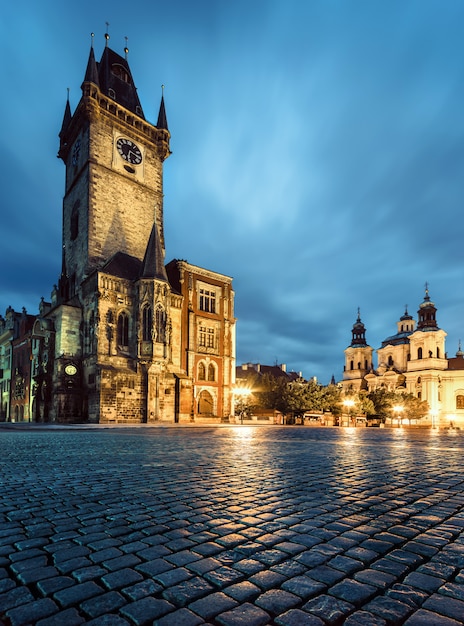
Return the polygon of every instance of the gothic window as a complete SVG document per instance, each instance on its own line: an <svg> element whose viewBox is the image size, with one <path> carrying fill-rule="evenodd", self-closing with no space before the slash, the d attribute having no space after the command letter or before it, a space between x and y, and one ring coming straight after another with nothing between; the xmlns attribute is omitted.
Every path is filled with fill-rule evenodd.
<svg viewBox="0 0 464 626"><path fill-rule="evenodd" d="M215 381L216 377L216 370L214 364L210 363L208 367L208 381Z"/></svg>
<svg viewBox="0 0 464 626"><path fill-rule="evenodd" d="M118 345L123 346L128 346L129 342L129 320L128 316L124 311L118 316L117 331L117 341Z"/></svg>
<svg viewBox="0 0 464 626"><path fill-rule="evenodd" d="M155 340L158 342L163 343L165 342L166 328L166 316L165 312L162 307L158 306L155 312Z"/></svg>
<svg viewBox="0 0 464 626"><path fill-rule="evenodd" d="M464 395L457 395L456 398L456 409L464 409Z"/></svg>
<svg viewBox="0 0 464 626"><path fill-rule="evenodd" d="M216 295L215 291L210 289L200 288L199 293L199 310L211 313L216 313Z"/></svg>
<svg viewBox="0 0 464 626"><path fill-rule="evenodd" d="M205 366L203 362L200 362L198 366L198 380L203 380L203 382L206 378L206 370Z"/></svg>
<svg viewBox="0 0 464 626"><path fill-rule="evenodd" d="M213 415L214 413L214 406L213 399L210 393L204 390L200 394L198 404L198 414Z"/></svg>
<svg viewBox="0 0 464 626"><path fill-rule="evenodd" d="M147 305L143 307L142 314L142 341L151 341L152 323L152 311L151 306Z"/></svg>
<svg viewBox="0 0 464 626"><path fill-rule="evenodd" d="M422 348L420 348L422 347L418 348L417 357L418 359L422 359Z"/></svg>
<svg viewBox="0 0 464 626"><path fill-rule="evenodd" d="M70 220L70 238L72 242L78 237L79 231L79 210L80 202L79 200L75 202L72 210Z"/></svg>

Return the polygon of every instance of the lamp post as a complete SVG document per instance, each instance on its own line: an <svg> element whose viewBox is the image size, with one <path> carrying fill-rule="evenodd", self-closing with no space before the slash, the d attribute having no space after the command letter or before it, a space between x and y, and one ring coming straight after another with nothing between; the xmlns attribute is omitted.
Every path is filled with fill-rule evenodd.
<svg viewBox="0 0 464 626"><path fill-rule="evenodd" d="M352 399L345 399L343 402L344 408L345 406L345 411L347 415L348 420L347 421L347 426L349 426L350 422L351 410L352 412L354 405L355 407L355 401Z"/></svg>
<svg viewBox="0 0 464 626"><path fill-rule="evenodd" d="M401 405L395 405L393 408L394 413L397 415L398 423L398 429L400 426L401 415L404 409L405 408Z"/></svg>
<svg viewBox="0 0 464 626"><path fill-rule="evenodd" d="M240 420L240 424L244 425L243 424L243 414L246 407L247 401L252 392L251 389L246 388L242 387L238 387L234 389L235 403L234 409L237 408L239 409Z"/></svg>

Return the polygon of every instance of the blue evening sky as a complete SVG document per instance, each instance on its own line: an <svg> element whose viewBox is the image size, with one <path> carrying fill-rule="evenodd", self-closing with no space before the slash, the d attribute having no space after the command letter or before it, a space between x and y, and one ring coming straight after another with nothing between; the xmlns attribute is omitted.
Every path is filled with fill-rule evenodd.
<svg viewBox="0 0 464 626"><path fill-rule="evenodd" d="M95 51L98 61L104 46L105 21L109 21L110 47L121 54L128 36L129 61L147 119L156 122L163 83L173 155L165 163L165 228L168 261L175 257L232 276L236 293L237 362L286 363L288 368L328 383L333 373L339 381L358 306L367 329L368 343L376 349L384 338L394 333L406 305L414 317L423 298L425 281L438 308L438 324L448 333L447 350L453 356L464 333L463 245L464 163L464 3L460 0L177 0L130 3L119 0L70 3L55 0L8 3L0 15L3 56L0 148L2 191L0 226L0 314L10 305L36 314L41 295L48 300L61 266L61 204L64 187L64 165L56 157L67 86L73 111L78 102L90 45L90 33L95 32Z"/></svg>

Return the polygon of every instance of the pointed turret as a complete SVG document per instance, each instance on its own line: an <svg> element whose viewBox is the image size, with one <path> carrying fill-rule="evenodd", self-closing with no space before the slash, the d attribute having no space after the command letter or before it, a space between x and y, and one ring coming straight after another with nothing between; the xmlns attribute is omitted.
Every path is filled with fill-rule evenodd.
<svg viewBox="0 0 464 626"><path fill-rule="evenodd" d="M158 129L169 130L168 127L167 118L165 108L164 99L164 95L162 95L159 112L157 123L156 125Z"/></svg>
<svg viewBox="0 0 464 626"><path fill-rule="evenodd" d="M147 246L141 270L140 278L147 278L160 280L168 282L167 276L164 263L164 256L156 223L154 223Z"/></svg>
<svg viewBox="0 0 464 626"><path fill-rule="evenodd" d="M64 112L63 119L60 132L58 137L62 140L63 136L64 136L69 125L72 117L69 99L69 88L68 90L68 94Z"/></svg>
<svg viewBox="0 0 464 626"><path fill-rule="evenodd" d="M90 51L87 66L83 83L92 83L97 86L99 86L98 70L97 65L95 58L93 46L92 44Z"/></svg>
<svg viewBox="0 0 464 626"><path fill-rule="evenodd" d="M429 294L428 285L426 282L425 291L425 295L424 300L420 306L418 312L418 321L417 330L428 331L439 330L436 319L436 312L437 310L434 303L431 300Z"/></svg>

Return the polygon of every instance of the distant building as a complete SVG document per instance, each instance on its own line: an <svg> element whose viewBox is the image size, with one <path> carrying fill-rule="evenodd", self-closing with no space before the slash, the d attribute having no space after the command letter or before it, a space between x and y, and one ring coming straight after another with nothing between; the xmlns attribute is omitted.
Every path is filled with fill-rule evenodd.
<svg viewBox="0 0 464 626"><path fill-rule="evenodd" d="M74 112L67 101L61 129L58 155L65 165L65 192L63 202L62 272L48 307L44 306L30 329L30 363L33 369L30 416L37 421L67 422L134 423L202 421L215 422L228 421L233 412L232 390L235 378L235 337L234 294L230 277L176 259L164 266L165 250L163 208L163 162L170 154L170 138L163 96L156 125L146 120L127 60L108 47L108 38L100 62L96 61L92 45L82 86L82 96ZM2 391L2 412L11 419L6 387ZM5 327L0 343L8 344L10 329ZM2 348L2 359L7 362L6 348Z"/></svg>
<svg viewBox="0 0 464 626"><path fill-rule="evenodd" d="M417 323L406 310L397 323L397 332L384 340L377 352L377 368L373 363L373 348L367 344L366 330L359 313L352 330L352 342L345 350L345 363L342 384L345 391L365 389L370 391L381 388L391 391L401 391L412 394L428 403L430 408L430 423L444 427L453 426L464 428L464 354L459 347L455 357L448 359L445 349L446 332L439 328L436 317L437 310L426 287L424 300L419 306Z"/></svg>

